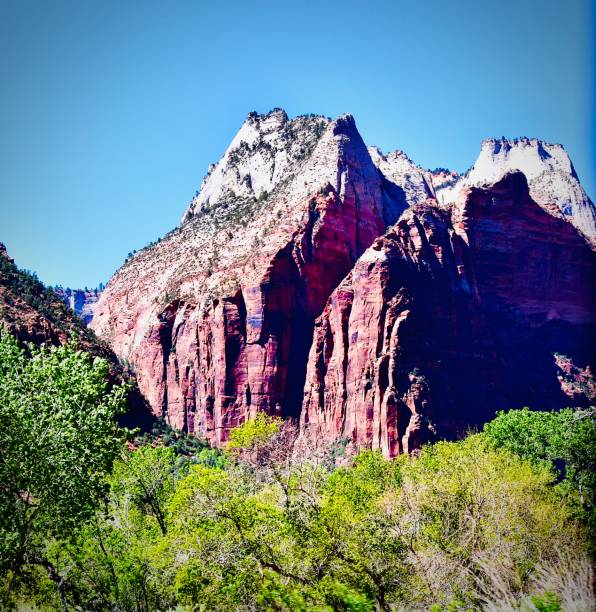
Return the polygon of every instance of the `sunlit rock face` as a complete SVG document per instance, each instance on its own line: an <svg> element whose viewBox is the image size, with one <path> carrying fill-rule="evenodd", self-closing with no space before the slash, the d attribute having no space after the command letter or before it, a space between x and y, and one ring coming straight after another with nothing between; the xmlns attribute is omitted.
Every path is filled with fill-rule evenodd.
<svg viewBox="0 0 596 612"><path fill-rule="evenodd" d="M481 186L493 183L509 172L519 171L524 174L528 182L531 196L537 203L554 216L566 219L588 239L592 246L596 246L596 209L581 185L570 158L562 145L547 143L538 139L521 138L513 140L503 138L483 140L480 154L471 169L457 180L437 188L437 196L440 203L447 203L455 201L463 190L470 186Z"/></svg>
<svg viewBox="0 0 596 612"><path fill-rule="evenodd" d="M367 148L349 114L333 120L313 115L290 119L278 108L267 115L250 114L219 162L212 167L184 214L182 225L129 259L111 279L97 304L91 326L136 372L140 387L156 415L163 415L173 426L202 435L217 445L226 441L231 430L259 411L299 420L304 431L332 440L348 436L355 446L379 447L388 456L416 449L425 439L481 422L497 407L508 407L525 396L532 405L546 396L554 364L544 356L555 345L561 354L572 349L581 364L583 345L575 332L592 323L589 280L592 252L585 238L557 207L534 202L523 174L505 175L481 187L459 186L453 202L438 202L441 192L462 181L457 173L423 171L399 150L385 155L376 147ZM530 386L503 378L520 359L542 359ZM534 382L546 391L531 396Z"/></svg>
<svg viewBox="0 0 596 612"><path fill-rule="evenodd" d="M55 287L54 291L84 322L87 326L91 322L95 308L101 293L101 289L73 289L69 288Z"/></svg>

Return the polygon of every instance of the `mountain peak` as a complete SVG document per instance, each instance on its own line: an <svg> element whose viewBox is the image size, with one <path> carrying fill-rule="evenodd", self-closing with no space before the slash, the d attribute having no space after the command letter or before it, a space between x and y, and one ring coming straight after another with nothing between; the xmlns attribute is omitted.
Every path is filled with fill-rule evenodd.
<svg viewBox="0 0 596 612"><path fill-rule="evenodd" d="M552 214L561 218L565 218L577 228L592 244L596 244L596 209L582 187L567 151L561 144L552 144L536 138L522 137L511 139L503 137L486 139L482 141L480 153L473 166L454 183L450 182L437 187L437 198L443 204L454 202L465 187L494 184L509 172L519 171L524 174L529 184L531 197L546 210Z"/></svg>
<svg viewBox="0 0 596 612"><path fill-rule="evenodd" d="M535 138L522 137L511 139L503 137L486 139L482 142L480 158L484 155L497 156L502 159L513 158L512 163L519 165L521 170L526 174L529 179L541 173L546 169L551 170L558 170L576 176L574 169L568 154L562 144L551 143Z"/></svg>
<svg viewBox="0 0 596 612"><path fill-rule="evenodd" d="M393 193L393 198L403 201L404 207L423 202L435 196L432 184L431 174L417 165L402 151L397 149L386 154L377 146L370 146L368 150L372 160L388 183Z"/></svg>
<svg viewBox="0 0 596 612"><path fill-rule="evenodd" d="M357 130L355 120L352 114L344 113L336 118L334 122L334 132L335 134L347 132L352 132Z"/></svg>
<svg viewBox="0 0 596 612"><path fill-rule="evenodd" d="M265 198L311 153L330 120L322 116L305 115L290 119L284 110L276 108L268 113L260 115L255 112L249 113L246 119L219 161L211 165L199 191L191 202L183 217L183 223L201 211L206 210L223 201L240 199L247 200Z"/></svg>
<svg viewBox="0 0 596 612"><path fill-rule="evenodd" d="M246 122L255 122L264 121L268 119L275 119L283 123L287 122L289 118L285 110L281 108L277 107L266 113L260 114L255 111L249 112L245 121Z"/></svg>

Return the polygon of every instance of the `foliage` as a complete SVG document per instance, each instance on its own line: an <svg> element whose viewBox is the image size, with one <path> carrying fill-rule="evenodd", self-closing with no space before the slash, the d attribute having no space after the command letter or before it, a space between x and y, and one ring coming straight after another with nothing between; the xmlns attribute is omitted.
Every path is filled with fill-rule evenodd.
<svg viewBox="0 0 596 612"><path fill-rule="evenodd" d="M239 427L232 430L228 444L228 450L255 450L264 445L273 435L279 431L281 422L280 419L270 417L260 411L254 418L247 421Z"/></svg>
<svg viewBox="0 0 596 612"><path fill-rule="evenodd" d="M124 391L104 387L105 364L68 348L33 350L30 360L9 337L1 339L1 402L2 561L10 573L2 588L8 605L7 589L40 609L105 610L310 610L329 611L507 609L548 610L589 609L593 602L591 566L586 556L586 535L574 502L575 488L588 486L583 448L590 437L590 420L570 410L538 417L526 410L500 415L485 431L457 442L441 442L424 447L418 455L387 460L377 451L362 451L350 460L343 441L328 447L299 435L295 424L259 414L231 432L225 453L158 422L151 434L136 438L126 451L112 421ZM557 458L566 460L568 485L557 485Z"/></svg>
<svg viewBox="0 0 596 612"><path fill-rule="evenodd" d="M172 448L176 455L193 456L199 453L203 450L211 450L206 440L200 438L172 428L162 417L155 421L150 432L146 432L140 435L135 438L135 445L142 446L150 444L154 446L161 445Z"/></svg>
<svg viewBox="0 0 596 612"><path fill-rule="evenodd" d="M507 449L531 461L545 463L557 472L563 484L578 492L582 505L592 516L591 520L595 526L594 511L596 488L596 416L594 407L586 409L573 409L569 408L555 412L542 412L532 411L527 408L499 413L496 418L485 426L485 435L493 446Z"/></svg>
<svg viewBox="0 0 596 612"><path fill-rule="evenodd" d="M553 610L591 598L590 576L584 573L572 601L556 580L572 558L581 560L582 534L564 493L552 485L554 477L546 465L537 465L503 449L495 449L481 433L460 442L444 442L425 447L418 457L401 457L396 461L385 460L378 452L362 451L351 466L329 467L322 455L294 442L288 452L288 437L295 429L261 417L232 432L234 450L222 466L194 463L169 447L148 445L130 452L114 467L108 501L72 542L55 549L52 563L69 582L76 584L83 609L153 610L182 609L229 610L359 610L424 609L449 610L494 607L495 602L508 601L513 610L527 604L537 609ZM51 602L52 592L38 588L38 601ZM269 450L255 462L254 448Z"/></svg>
<svg viewBox="0 0 596 612"><path fill-rule="evenodd" d="M8 606L9 591L27 584L41 567L58 586L61 596L65 598L68 586L57 573L47 554L48 545L57 539L67 538L83 523L92 517L98 504L106 492L105 478L110 472L114 460L121 450L126 431L117 429L114 418L124 407L126 387L116 386L109 390L107 381L108 365L106 361L76 350L73 345L49 348L28 346L28 355L9 334L0 336L0 571L7 579L2 596Z"/></svg>

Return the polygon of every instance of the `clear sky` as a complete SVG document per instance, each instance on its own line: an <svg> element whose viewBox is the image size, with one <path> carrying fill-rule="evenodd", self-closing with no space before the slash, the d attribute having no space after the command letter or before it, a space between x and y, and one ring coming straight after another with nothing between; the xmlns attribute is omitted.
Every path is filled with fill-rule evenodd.
<svg viewBox="0 0 596 612"><path fill-rule="evenodd" d="M249 111L263 112L281 106L292 116L310 112L332 116L352 112L365 141L388 151L399 147L423 167L446 166L462 172L473 163L483 137L526 135L564 144L589 195L595 197L593 98L594 86L593 6L589 0L433 0L252 1L14 0L0 0L0 237L19 266L35 270L45 283L76 287L106 282L127 254L175 227L211 162L217 161Z"/></svg>

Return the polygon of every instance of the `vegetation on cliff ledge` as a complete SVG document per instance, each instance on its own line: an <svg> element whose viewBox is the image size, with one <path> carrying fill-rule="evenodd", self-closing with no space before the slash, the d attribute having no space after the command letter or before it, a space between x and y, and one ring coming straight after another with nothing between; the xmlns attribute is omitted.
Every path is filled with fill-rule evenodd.
<svg viewBox="0 0 596 612"><path fill-rule="evenodd" d="M24 353L7 334L0 341L0 601L4 609L27 607L45 610L429 610L589 610L593 604L590 546L594 496L594 417L591 409L544 413L517 411L501 414L481 432L457 442L440 442L424 447L419 456L386 460L377 452L365 451L348 458L341 443L324 448L298 437L294 425L260 415L233 432L227 450L219 451L162 425L153 434L131 439L131 432L115 428L114 417L122 408L124 388L105 386L107 364L67 346Z"/></svg>

